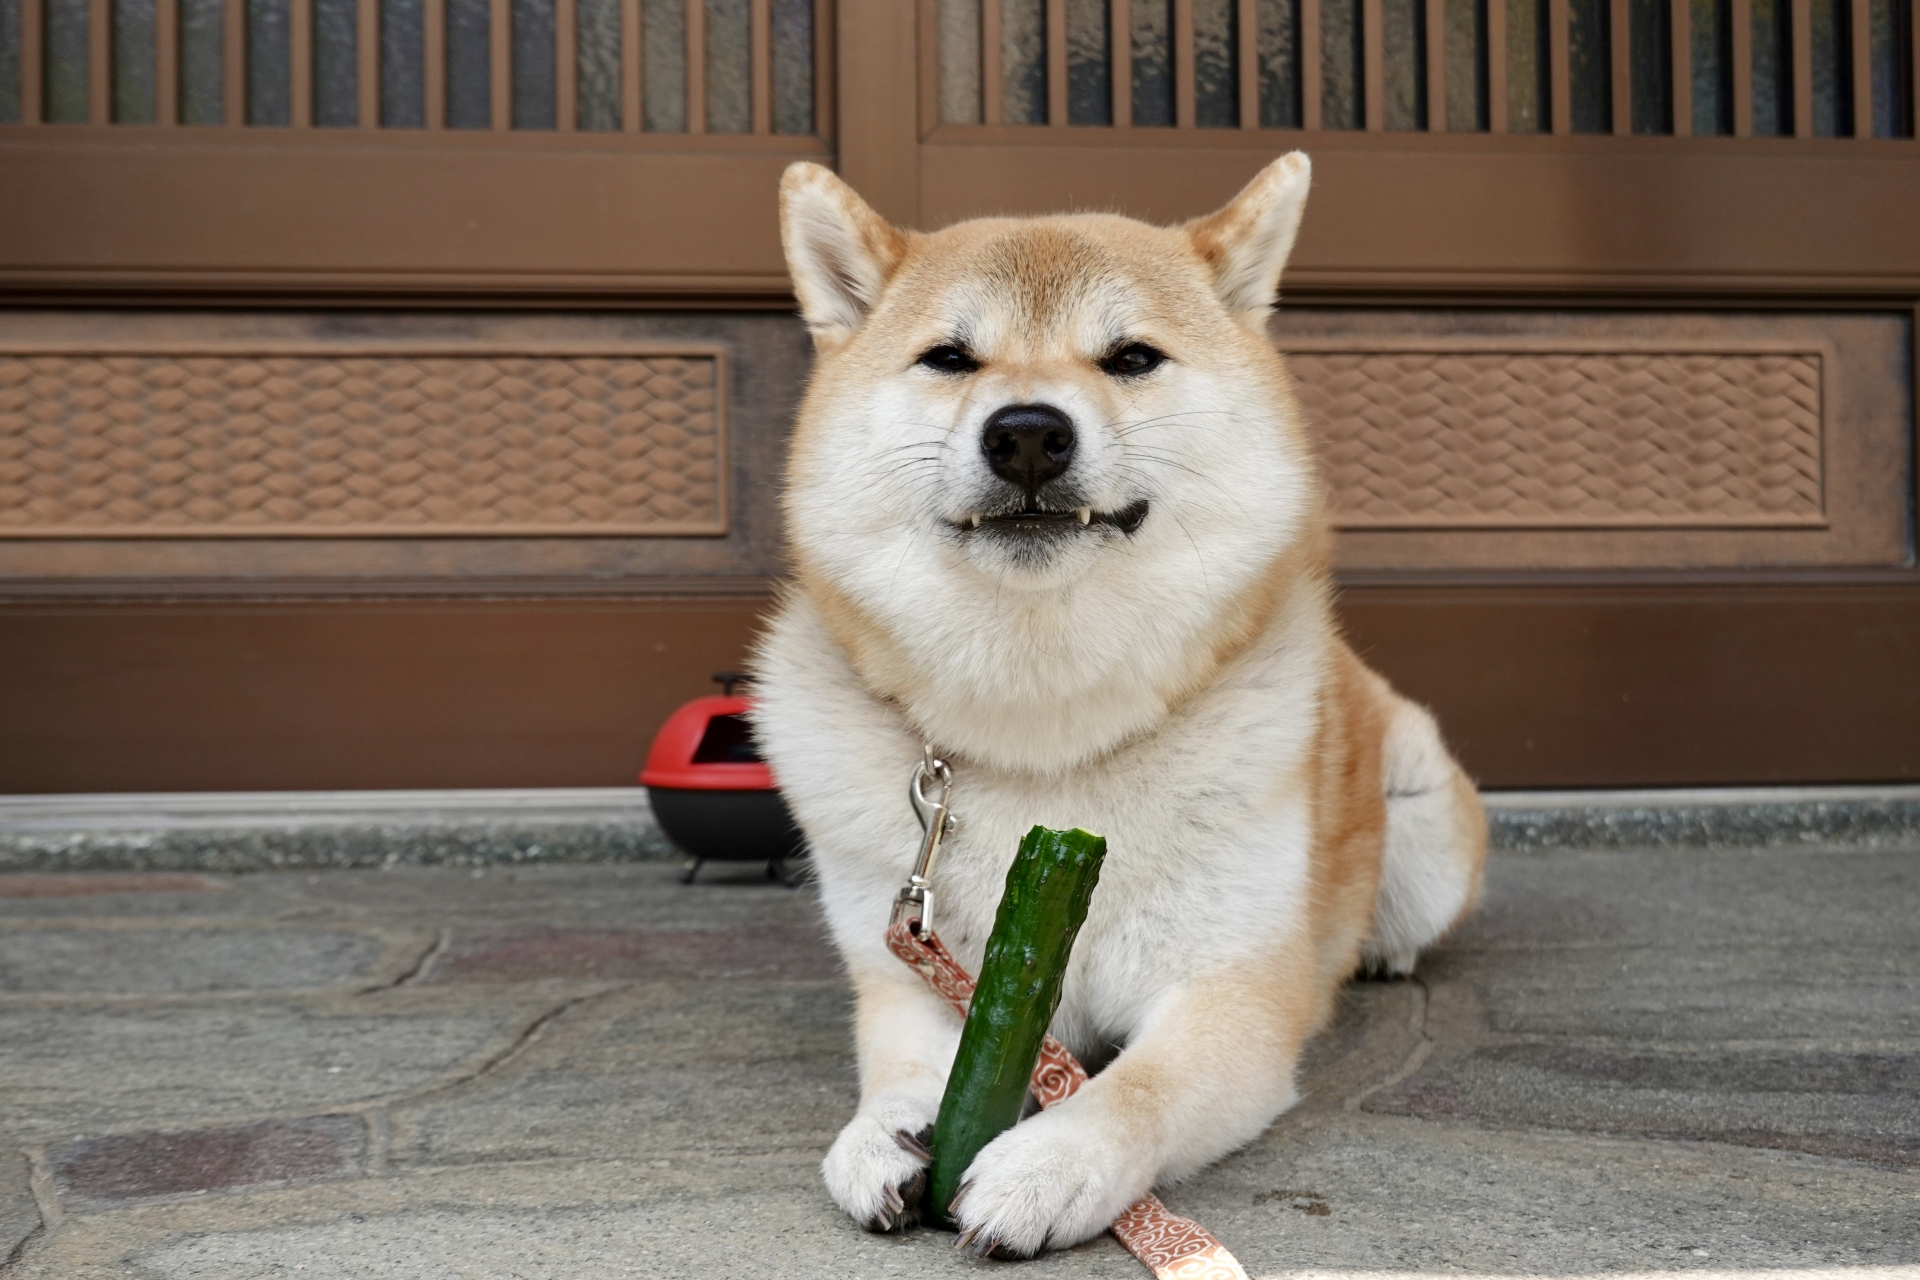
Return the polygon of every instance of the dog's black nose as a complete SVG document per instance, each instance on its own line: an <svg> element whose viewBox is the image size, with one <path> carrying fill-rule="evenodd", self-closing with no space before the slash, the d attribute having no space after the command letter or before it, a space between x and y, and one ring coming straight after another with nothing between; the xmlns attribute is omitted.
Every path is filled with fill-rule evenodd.
<svg viewBox="0 0 1920 1280"><path fill-rule="evenodd" d="M995 475L1021 486L1030 494L1068 469L1075 449L1075 434L1071 421L1060 411L1048 405L1008 405L994 412L983 425L982 448Z"/></svg>

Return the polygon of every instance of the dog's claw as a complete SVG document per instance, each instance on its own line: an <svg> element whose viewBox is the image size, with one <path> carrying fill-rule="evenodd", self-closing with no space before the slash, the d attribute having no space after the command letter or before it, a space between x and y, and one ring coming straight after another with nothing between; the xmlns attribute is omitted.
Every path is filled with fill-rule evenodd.
<svg viewBox="0 0 1920 1280"><path fill-rule="evenodd" d="M1025 1256L1006 1249L996 1235L987 1235L975 1244L975 1251L978 1257L1000 1260L1020 1260Z"/></svg>
<svg viewBox="0 0 1920 1280"><path fill-rule="evenodd" d="M924 1168L906 1182L898 1185L888 1185L882 1188L882 1204L867 1224L867 1230L877 1233L902 1232L919 1224L919 1203L924 1194L927 1174Z"/></svg>
<svg viewBox="0 0 1920 1280"><path fill-rule="evenodd" d="M909 1133L905 1130L897 1130L894 1135L895 1142L904 1150L922 1160L931 1160L932 1154L926 1143L931 1134L931 1128L927 1127L918 1135Z"/></svg>
<svg viewBox="0 0 1920 1280"><path fill-rule="evenodd" d="M948 1206L949 1216L957 1211L971 1189L972 1181L963 1181L956 1190Z"/></svg>

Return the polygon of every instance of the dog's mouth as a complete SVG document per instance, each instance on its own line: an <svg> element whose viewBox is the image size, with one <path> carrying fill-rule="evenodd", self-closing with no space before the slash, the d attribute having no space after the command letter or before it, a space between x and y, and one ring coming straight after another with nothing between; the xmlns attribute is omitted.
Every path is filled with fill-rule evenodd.
<svg viewBox="0 0 1920 1280"><path fill-rule="evenodd" d="M1033 503L1021 508L998 512L974 512L953 526L963 534L988 531L1026 537L1068 535L1083 530L1111 528L1126 536L1135 533L1147 516L1150 504L1146 498L1113 511L1103 512L1089 506L1059 510L1043 508Z"/></svg>

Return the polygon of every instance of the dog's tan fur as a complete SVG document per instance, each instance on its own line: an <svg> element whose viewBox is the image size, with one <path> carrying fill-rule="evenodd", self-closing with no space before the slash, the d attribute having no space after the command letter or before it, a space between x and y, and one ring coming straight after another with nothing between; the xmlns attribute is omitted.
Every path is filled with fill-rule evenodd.
<svg viewBox="0 0 1920 1280"><path fill-rule="evenodd" d="M1328 1019L1337 987L1362 963L1400 973L1474 901L1485 850L1480 803L1426 715L1364 666L1340 638L1331 610L1330 537L1301 412L1264 327L1307 192L1304 156L1275 161L1220 213L1171 230L1102 215L981 220L922 235L890 227L823 168L796 164L783 184L783 226L796 286L819 356L793 437L787 503L795 582L759 656L759 735L814 848L827 915L855 983L862 1105L823 1165L834 1198L870 1227L902 1225L922 1165L906 1136L932 1122L959 1025L880 944L890 904L916 842L901 786L924 738L954 760L959 827L935 876L938 929L965 963L976 965L1018 834L1034 822L1102 830L1112 851L1067 980L1056 1032L1083 1055L1125 1047L1080 1095L996 1139L974 1163L958 1218L981 1241L1020 1254L1085 1239L1154 1182L1186 1174L1254 1136L1290 1103L1300 1045ZM976 518L999 494L980 459L980 423L997 405L1068 405L1083 442L1064 492L1083 505L1079 530L1042 543L1011 540ZM1114 374L1101 353L1131 340L1149 341L1169 358L1141 377ZM974 370L955 377L916 364L928 349L959 343L980 354ZM1146 514L1132 529L1116 514L1133 499Z"/></svg>

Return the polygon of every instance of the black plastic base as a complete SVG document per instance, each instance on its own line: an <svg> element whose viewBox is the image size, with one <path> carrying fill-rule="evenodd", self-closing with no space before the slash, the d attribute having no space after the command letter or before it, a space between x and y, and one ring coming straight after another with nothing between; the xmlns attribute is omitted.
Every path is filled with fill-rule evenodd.
<svg viewBox="0 0 1920 1280"><path fill-rule="evenodd" d="M655 816L665 836L694 860L686 877L690 882L701 861L766 862L770 872L790 881L783 863L805 857L804 838L777 790L701 790L649 787L649 795Z"/></svg>

